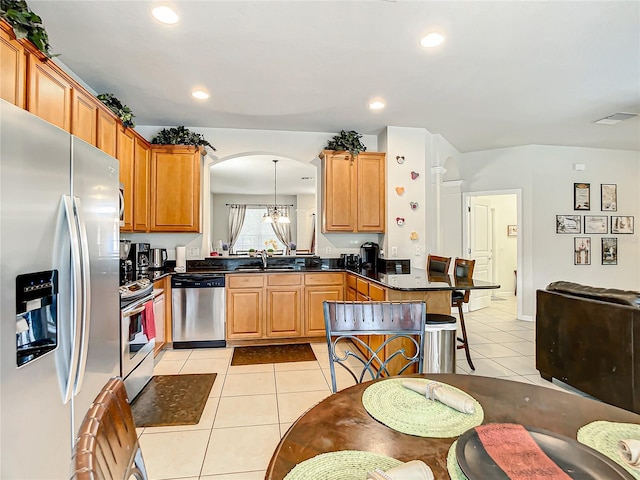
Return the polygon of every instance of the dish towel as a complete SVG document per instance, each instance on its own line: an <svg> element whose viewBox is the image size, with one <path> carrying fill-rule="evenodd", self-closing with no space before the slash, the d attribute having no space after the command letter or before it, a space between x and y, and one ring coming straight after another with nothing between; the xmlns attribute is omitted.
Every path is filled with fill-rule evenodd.
<svg viewBox="0 0 640 480"><path fill-rule="evenodd" d="M633 468L640 470L640 440L634 439L623 439L618 442L618 450L620 455L624 461L626 463Z"/></svg>
<svg viewBox="0 0 640 480"><path fill-rule="evenodd" d="M390 469L385 472L379 469L367 473L367 480L434 480L434 476L430 468L423 462L419 460L414 460L405 463L397 467Z"/></svg>
<svg viewBox="0 0 640 480"><path fill-rule="evenodd" d="M142 323L142 331L144 335L146 335L149 340L154 339L156 336L155 320L154 313L154 301L149 301L145 304L144 317Z"/></svg>
<svg viewBox="0 0 640 480"><path fill-rule="evenodd" d="M470 398L456 391L449 389L442 385L434 381L427 383L417 381L408 380L401 382L404 387L421 394L432 400L437 400L444 404L461 412L469 414L473 414L475 410L475 404Z"/></svg>

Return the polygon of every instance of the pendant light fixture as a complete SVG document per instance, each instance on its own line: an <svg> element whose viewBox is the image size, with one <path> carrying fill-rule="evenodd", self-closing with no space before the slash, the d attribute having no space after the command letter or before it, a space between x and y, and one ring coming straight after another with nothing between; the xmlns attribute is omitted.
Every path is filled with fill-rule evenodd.
<svg viewBox="0 0 640 480"><path fill-rule="evenodd" d="M277 199L277 159L273 159L272 161L274 164L274 203L273 207L267 207L267 211L264 215L262 219L262 223L277 223L288 224L291 222L288 216L284 212L280 212L278 208Z"/></svg>

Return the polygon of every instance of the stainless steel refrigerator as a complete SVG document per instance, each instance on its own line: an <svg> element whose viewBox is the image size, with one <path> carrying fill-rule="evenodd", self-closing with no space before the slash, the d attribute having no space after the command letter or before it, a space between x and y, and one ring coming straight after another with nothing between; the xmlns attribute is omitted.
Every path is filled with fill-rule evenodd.
<svg viewBox="0 0 640 480"><path fill-rule="evenodd" d="M0 100L0 352L1 358L0 403L0 479L68 479L73 440L89 406L109 378L119 374L119 170L117 161L89 144L17 107Z"/></svg>

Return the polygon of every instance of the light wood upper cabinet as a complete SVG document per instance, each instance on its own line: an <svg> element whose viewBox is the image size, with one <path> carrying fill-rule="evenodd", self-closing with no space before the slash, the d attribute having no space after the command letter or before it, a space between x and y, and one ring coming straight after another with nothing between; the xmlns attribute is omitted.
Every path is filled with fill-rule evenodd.
<svg viewBox="0 0 640 480"><path fill-rule="evenodd" d="M119 119L109 110L105 107L99 106L97 114L97 139L96 146L107 154L112 156L115 158L117 155L117 138L118 128L120 125Z"/></svg>
<svg viewBox="0 0 640 480"><path fill-rule="evenodd" d="M91 96L76 88L72 88L72 100L71 133L81 139L95 146L97 138L97 113L99 109L96 98Z"/></svg>
<svg viewBox="0 0 640 480"><path fill-rule="evenodd" d="M120 126L117 133L117 156L120 166L120 182L124 187L124 197L125 201L124 208L124 226L119 227L121 231L133 232L134 201L136 192L134 190L134 180L135 138L133 132L129 129Z"/></svg>
<svg viewBox="0 0 640 480"><path fill-rule="evenodd" d="M16 40L11 28L5 22L0 22L0 98L5 100L21 108L25 108L26 65L27 61L24 47L20 42Z"/></svg>
<svg viewBox="0 0 640 480"><path fill-rule="evenodd" d="M151 218L150 231L177 232L199 232L200 226L200 186L201 154L199 148L187 146L164 146L152 146L151 167Z"/></svg>
<svg viewBox="0 0 640 480"><path fill-rule="evenodd" d="M71 104L72 86L67 76L50 61L42 62L34 55L30 53L28 65L28 87L27 108L30 112L47 121L69 132L71 131Z"/></svg>
<svg viewBox="0 0 640 480"><path fill-rule="evenodd" d="M324 151L319 156L323 160L322 223L322 232L374 232L383 233L385 229L386 218L385 187L385 153L371 152L363 152L354 158L348 152Z"/></svg>
<svg viewBox="0 0 640 480"><path fill-rule="evenodd" d="M385 178L385 153L363 152L357 156L357 231L362 232L384 232L386 223Z"/></svg>
<svg viewBox="0 0 640 480"><path fill-rule="evenodd" d="M145 232L149 230L150 220L150 192L149 188L151 181L151 147L143 138L136 134L134 141L134 177L133 226L133 230Z"/></svg>

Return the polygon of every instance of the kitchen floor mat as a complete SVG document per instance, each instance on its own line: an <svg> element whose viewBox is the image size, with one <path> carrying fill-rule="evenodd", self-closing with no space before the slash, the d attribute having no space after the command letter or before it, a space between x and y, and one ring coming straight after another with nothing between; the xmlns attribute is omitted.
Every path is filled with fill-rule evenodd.
<svg viewBox="0 0 640 480"><path fill-rule="evenodd" d="M136 427L148 427L186 425L194 425L199 422L210 392L216 377L215 373L209 374L155 375L131 404L134 419Z"/></svg>
<svg viewBox="0 0 640 480"><path fill-rule="evenodd" d="M309 343L303 344L279 345L254 346L244 347L235 347L231 363L232 366L291 362L313 361L317 360Z"/></svg>

